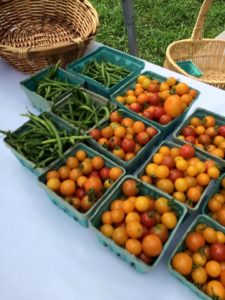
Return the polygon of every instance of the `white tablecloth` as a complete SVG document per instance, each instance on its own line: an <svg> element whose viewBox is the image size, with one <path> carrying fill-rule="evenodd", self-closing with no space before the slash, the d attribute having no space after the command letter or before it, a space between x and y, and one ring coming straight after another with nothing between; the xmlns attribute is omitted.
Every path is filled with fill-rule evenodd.
<svg viewBox="0 0 225 300"><path fill-rule="evenodd" d="M115 256L98 242L91 231L82 227L71 218L51 203L39 186L34 175L25 169L5 146L1 138L0 143L0 300L75 300L135 300L139 299L168 300L180 299L184 300L197 299L196 295L169 274L167 270L168 250L160 263L152 272L142 275L138 273L124 262ZM5 130L9 129L14 130L27 119L19 115L27 110L34 111L18 83L27 76L14 70L5 61L0 61L0 129ZM191 110L197 107L203 107L218 113L225 115L225 92L174 73L153 64L146 63L146 69L168 76L174 75L178 78L185 81L193 87L201 91L200 97ZM91 50L99 45L92 44ZM175 246L171 245L170 250Z"/></svg>

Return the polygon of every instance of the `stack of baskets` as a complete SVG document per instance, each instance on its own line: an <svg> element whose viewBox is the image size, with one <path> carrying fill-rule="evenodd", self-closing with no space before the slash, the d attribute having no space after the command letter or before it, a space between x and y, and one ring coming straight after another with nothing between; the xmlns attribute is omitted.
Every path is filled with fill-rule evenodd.
<svg viewBox="0 0 225 300"><path fill-rule="evenodd" d="M203 39L202 34L205 17L211 4L212 0L204 0L203 4L201 8L193 31L191 38L174 42L168 46L166 53L166 58L164 63L164 67L180 73L192 78L197 79L201 81L215 86L220 88L225 89L225 40L209 39ZM176 62L190 60L204 73L200 78L197 78L184 71L181 67L180 68Z"/></svg>
<svg viewBox="0 0 225 300"><path fill-rule="evenodd" d="M28 73L33 73L51 64L55 64L60 59L63 66L76 59L82 56L90 41L95 37L98 26L98 16L96 11L90 3L86 0L15 0L0 0L0 55L20 71Z"/></svg>

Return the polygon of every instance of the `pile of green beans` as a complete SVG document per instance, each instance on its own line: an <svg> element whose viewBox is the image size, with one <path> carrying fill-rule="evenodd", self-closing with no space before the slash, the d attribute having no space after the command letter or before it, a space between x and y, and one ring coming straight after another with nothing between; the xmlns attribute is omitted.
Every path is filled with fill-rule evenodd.
<svg viewBox="0 0 225 300"><path fill-rule="evenodd" d="M113 64L108 61L103 61L105 60L97 61L95 58L94 60L87 64L84 68L81 73L103 84L105 87L110 88L129 75L131 73L126 68Z"/></svg>
<svg viewBox="0 0 225 300"><path fill-rule="evenodd" d="M76 142L80 140L84 140L89 138L89 136L80 135L72 133L68 133L64 128L64 130L60 130L55 126L54 122L44 115L37 116L31 113L23 115L29 118L29 122L26 124L26 128L20 132L0 131L2 133L6 135L6 139L7 143L13 147L17 152L35 164L35 168L44 168L54 161L59 158L64 158L64 152L71 146Z"/></svg>
<svg viewBox="0 0 225 300"><path fill-rule="evenodd" d="M113 105L109 102L104 106L98 103L93 101L91 97L84 91L78 88L73 90L71 94L65 101L62 105L53 106L52 111L54 113L68 122L72 124L78 128L84 130L88 130L94 126L98 126L100 121L104 118L107 119L109 118L109 115L113 108Z"/></svg>
<svg viewBox="0 0 225 300"><path fill-rule="evenodd" d="M47 100L47 101L54 102L60 97L67 92L69 92L75 87L74 84L72 84L66 81L60 80L62 79L57 78L56 74L59 67L59 63L58 62L55 66L50 69L50 71L42 80L38 81L37 86L36 93L38 94Z"/></svg>

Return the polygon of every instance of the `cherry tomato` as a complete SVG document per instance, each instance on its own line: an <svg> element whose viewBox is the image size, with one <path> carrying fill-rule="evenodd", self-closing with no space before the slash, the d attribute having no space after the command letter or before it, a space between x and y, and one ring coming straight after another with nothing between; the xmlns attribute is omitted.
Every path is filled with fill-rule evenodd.
<svg viewBox="0 0 225 300"><path fill-rule="evenodd" d="M164 243L168 240L169 234L167 227L163 224L157 224L150 228L150 229L149 233L153 234L159 237L162 243Z"/></svg>
<svg viewBox="0 0 225 300"><path fill-rule="evenodd" d="M181 274L185 276L189 275L192 271L192 267L193 263L192 258L187 254L183 252L178 252L180 253L176 253L174 257L172 259L172 265L175 270Z"/></svg>
<svg viewBox="0 0 225 300"><path fill-rule="evenodd" d="M125 137L121 143L121 148L122 148L124 152L134 152L135 148L135 142L132 140L130 140L126 138Z"/></svg>
<svg viewBox="0 0 225 300"><path fill-rule="evenodd" d="M98 141L102 136L101 134L101 130L100 130L96 128L95 128L91 130L89 134L94 140Z"/></svg>
<svg viewBox="0 0 225 300"><path fill-rule="evenodd" d="M197 232L189 232L185 240L185 243L188 249L193 252L197 252L199 249L205 245L205 240L201 234Z"/></svg>
<svg viewBox="0 0 225 300"><path fill-rule="evenodd" d="M210 255L212 259L217 261L220 262L225 261L225 245L221 243L215 242L217 243L213 243L210 247Z"/></svg>
<svg viewBox="0 0 225 300"><path fill-rule="evenodd" d="M122 187L122 191L124 195L129 197L131 196L135 196L138 192L137 182L133 179L127 179L127 180L123 182Z"/></svg>
<svg viewBox="0 0 225 300"><path fill-rule="evenodd" d="M150 212L145 212L141 214L141 223L142 225L148 227L146 228L150 228L152 227L157 223L156 214L154 211L148 211Z"/></svg>
<svg viewBox="0 0 225 300"><path fill-rule="evenodd" d="M183 178L183 172L177 169L171 169L169 174L168 179L172 180L174 182L179 178Z"/></svg>
<svg viewBox="0 0 225 300"><path fill-rule="evenodd" d="M109 177L110 168L106 167L105 167L103 168L99 171L99 173L100 177L104 180L108 179Z"/></svg>
<svg viewBox="0 0 225 300"><path fill-rule="evenodd" d="M143 251L139 256L140 259L147 264L150 264L152 260L152 258L144 253Z"/></svg>
<svg viewBox="0 0 225 300"><path fill-rule="evenodd" d="M151 234L145 236L142 242L142 246L143 252L147 255L151 257L154 257L159 256L162 251L162 243L159 237L155 235Z"/></svg>
<svg viewBox="0 0 225 300"><path fill-rule="evenodd" d="M201 285L204 284L207 280L207 273L203 267L198 267L196 268L192 271L191 276L195 284L196 283Z"/></svg>
<svg viewBox="0 0 225 300"><path fill-rule="evenodd" d="M136 140L140 145L144 145L148 143L150 139L150 137L148 133L146 132L141 132L136 135Z"/></svg>
<svg viewBox="0 0 225 300"><path fill-rule="evenodd" d="M190 158L194 157L195 153L195 150L191 145L187 144L188 145L184 145L180 147L180 155L186 159L190 159Z"/></svg>
<svg viewBox="0 0 225 300"><path fill-rule="evenodd" d="M224 137L225 137L225 125L221 125L223 126L219 126L218 130L218 134Z"/></svg>
<svg viewBox="0 0 225 300"><path fill-rule="evenodd" d="M134 238L140 238L142 236L143 232L143 228L141 224L137 221L131 221L126 224L126 233L127 233L129 237Z"/></svg>
<svg viewBox="0 0 225 300"><path fill-rule="evenodd" d="M121 122L123 118L120 112L118 111L113 111L112 113L111 111L110 118L111 123L112 122L116 122L120 123Z"/></svg>
<svg viewBox="0 0 225 300"><path fill-rule="evenodd" d="M172 120L172 119L169 115L165 114L161 116L159 120L159 123L163 125L165 125L171 122Z"/></svg>
<svg viewBox="0 0 225 300"><path fill-rule="evenodd" d="M121 143L121 138L114 136L110 138L109 141L109 146L111 149L115 149L116 147L120 147Z"/></svg>
<svg viewBox="0 0 225 300"><path fill-rule="evenodd" d="M85 182L84 186L85 190L87 193L92 190L97 194L102 191L103 185L101 179L98 177L91 177Z"/></svg>
<svg viewBox="0 0 225 300"><path fill-rule="evenodd" d="M125 228L119 227L115 229L114 230L112 236L112 238L116 244L121 245L121 246L125 244L128 239L128 238Z"/></svg>
<svg viewBox="0 0 225 300"><path fill-rule="evenodd" d="M184 137L193 136L191 137L196 137L196 135L195 131L193 127L188 126L184 128L183 128L181 132L181 133Z"/></svg>
<svg viewBox="0 0 225 300"><path fill-rule="evenodd" d="M161 164L166 166L170 169L173 169L175 166L175 161L173 157L169 155L165 155L164 157L163 155L163 158L161 162Z"/></svg>
<svg viewBox="0 0 225 300"><path fill-rule="evenodd" d="M225 226L225 207L224 207L218 211L217 214L217 218L218 222L224 226Z"/></svg>
<svg viewBox="0 0 225 300"><path fill-rule="evenodd" d="M207 283L206 292L208 293L206 294L215 299L225 300L225 289L221 282L220 282L216 280L212 280Z"/></svg>
<svg viewBox="0 0 225 300"><path fill-rule="evenodd" d="M132 254L137 256L138 255L140 254L142 250L141 243L139 240L135 239L128 239L126 242L125 246L126 250Z"/></svg>

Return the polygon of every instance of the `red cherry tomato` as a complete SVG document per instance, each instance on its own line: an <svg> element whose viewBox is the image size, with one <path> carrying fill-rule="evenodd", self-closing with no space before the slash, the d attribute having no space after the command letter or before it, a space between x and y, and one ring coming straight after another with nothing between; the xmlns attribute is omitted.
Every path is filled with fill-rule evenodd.
<svg viewBox="0 0 225 300"><path fill-rule="evenodd" d="M136 140L140 145L144 145L147 144L150 139L149 134L146 132L141 132L136 135Z"/></svg>
<svg viewBox="0 0 225 300"><path fill-rule="evenodd" d="M186 159L190 159L190 158L194 157L195 153L195 150L191 145L187 144L180 147L180 155Z"/></svg>
<svg viewBox="0 0 225 300"><path fill-rule="evenodd" d="M124 151L125 152L134 152L135 148L135 142L133 140L129 140L125 138L121 143L121 147Z"/></svg>
<svg viewBox="0 0 225 300"><path fill-rule="evenodd" d="M110 170L108 167L103 167L105 168L102 168L99 172L100 177L104 180L108 179L109 178L109 174Z"/></svg>
<svg viewBox="0 0 225 300"><path fill-rule="evenodd" d="M114 136L110 138L109 141L109 146L111 149L115 149L116 147L120 147L121 143L121 138Z"/></svg>
<svg viewBox="0 0 225 300"><path fill-rule="evenodd" d="M141 214L141 221L142 225L147 226L145 227L150 228L152 227L157 223L156 214L154 211L149 211L151 212L145 212Z"/></svg>
<svg viewBox="0 0 225 300"><path fill-rule="evenodd" d="M184 128L183 129L181 133L184 137L186 137L191 136L196 137L196 134L194 128L188 126Z"/></svg>
<svg viewBox="0 0 225 300"><path fill-rule="evenodd" d="M215 260L219 262L225 261L225 245L221 243L217 242L215 243L213 243L210 247L210 253L211 259Z"/></svg>
<svg viewBox="0 0 225 300"><path fill-rule="evenodd" d="M223 125L219 127L218 130L218 134L224 137L225 137L225 125Z"/></svg>
<svg viewBox="0 0 225 300"><path fill-rule="evenodd" d="M94 129L92 129L89 134L91 137L97 141L102 137L101 132L102 131L96 128Z"/></svg>
<svg viewBox="0 0 225 300"><path fill-rule="evenodd" d="M169 123L169 121L170 123L172 119L169 115L165 114L160 117L159 122L160 124L165 125Z"/></svg>

